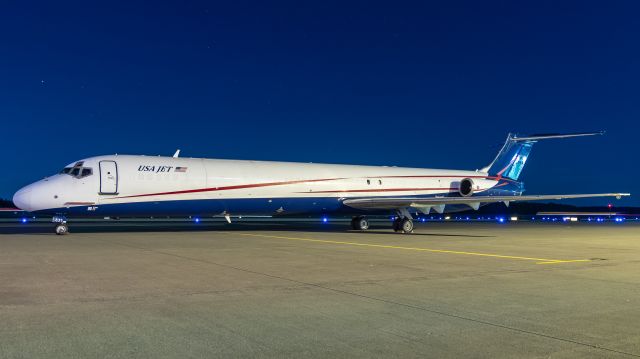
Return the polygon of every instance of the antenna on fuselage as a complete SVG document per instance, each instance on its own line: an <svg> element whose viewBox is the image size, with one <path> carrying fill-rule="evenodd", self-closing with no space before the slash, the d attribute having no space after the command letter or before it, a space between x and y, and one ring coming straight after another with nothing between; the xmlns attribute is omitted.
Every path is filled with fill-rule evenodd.
<svg viewBox="0 0 640 359"><path fill-rule="evenodd" d="M178 158L180 153L180 149L177 149L173 156L171 157L175 158Z"/></svg>

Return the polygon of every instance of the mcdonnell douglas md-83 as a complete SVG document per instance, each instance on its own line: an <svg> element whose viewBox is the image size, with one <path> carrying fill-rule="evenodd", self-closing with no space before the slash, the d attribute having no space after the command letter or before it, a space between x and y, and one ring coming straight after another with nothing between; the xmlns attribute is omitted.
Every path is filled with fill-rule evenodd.
<svg viewBox="0 0 640 359"><path fill-rule="evenodd" d="M174 216L223 216L231 223L231 216L252 215L353 215L352 228L365 231L370 226L366 215L396 214L392 227L396 232L411 233L414 227L412 213L440 213L461 211L495 202L527 201L610 196L619 198L629 193L572 194L562 195L523 195L524 185L518 180L534 143L540 140L595 135L603 132L591 133L540 135L521 137L510 134L502 148L491 164L481 169L472 171L326 164L187 158L178 157L179 151L172 157L110 155L87 158L70 164L57 174L24 187L14 195L13 201L20 209L38 214L52 215L56 234L68 233L67 217Z"/></svg>

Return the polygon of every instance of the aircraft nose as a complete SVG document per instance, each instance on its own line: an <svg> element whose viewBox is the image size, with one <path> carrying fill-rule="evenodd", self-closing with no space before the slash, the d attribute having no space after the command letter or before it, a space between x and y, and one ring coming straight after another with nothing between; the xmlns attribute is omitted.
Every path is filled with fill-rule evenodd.
<svg viewBox="0 0 640 359"><path fill-rule="evenodd" d="M30 211L31 207L31 189L27 187L24 187L16 192L13 197L13 202L17 208L28 211Z"/></svg>

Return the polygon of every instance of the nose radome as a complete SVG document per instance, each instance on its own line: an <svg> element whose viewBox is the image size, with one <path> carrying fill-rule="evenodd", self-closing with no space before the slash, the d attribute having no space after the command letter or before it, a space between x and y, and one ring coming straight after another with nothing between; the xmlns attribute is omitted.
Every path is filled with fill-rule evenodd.
<svg viewBox="0 0 640 359"><path fill-rule="evenodd" d="M31 189L26 187L19 190L14 194L13 198L13 202L17 208L28 211L32 210L31 209Z"/></svg>

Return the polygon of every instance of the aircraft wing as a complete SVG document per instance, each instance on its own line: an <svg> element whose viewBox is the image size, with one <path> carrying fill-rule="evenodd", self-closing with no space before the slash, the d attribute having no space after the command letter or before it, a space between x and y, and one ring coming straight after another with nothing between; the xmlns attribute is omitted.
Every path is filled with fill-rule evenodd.
<svg viewBox="0 0 640 359"><path fill-rule="evenodd" d="M615 197L618 199L631 195L628 193L603 193L599 194L569 194L547 195L498 196L481 196L459 197L430 197L426 198L406 197L378 197L347 199L342 202L349 207L365 210L416 208L426 213L432 208L441 214L445 205L465 204L474 209L478 209L481 203L488 203L503 202L508 205L509 202L525 201L554 200L582 198L605 197Z"/></svg>

